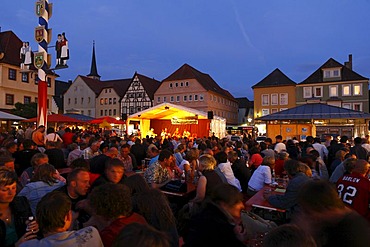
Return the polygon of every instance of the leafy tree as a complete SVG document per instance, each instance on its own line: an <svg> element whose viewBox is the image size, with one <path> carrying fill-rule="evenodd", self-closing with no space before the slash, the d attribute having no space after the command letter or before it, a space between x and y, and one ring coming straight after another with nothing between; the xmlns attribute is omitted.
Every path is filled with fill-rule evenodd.
<svg viewBox="0 0 370 247"><path fill-rule="evenodd" d="M28 104L25 104L18 102L16 103L15 104L15 108L11 110L13 114L26 118L32 118L37 117L37 104L36 102L32 102Z"/></svg>

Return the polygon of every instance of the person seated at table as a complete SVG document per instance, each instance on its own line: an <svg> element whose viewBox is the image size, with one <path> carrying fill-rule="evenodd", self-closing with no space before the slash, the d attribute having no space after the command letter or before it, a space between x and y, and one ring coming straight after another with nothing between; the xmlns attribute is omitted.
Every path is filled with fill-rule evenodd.
<svg viewBox="0 0 370 247"><path fill-rule="evenodd" d="M137 198L137 203L138 213L144 217L149 224L158 230L165 232L170 238L170 242L172 247L179 247L179 237L176 226L176 219L174 216L167 198L166 195L157 189L151 189L147 191L139 194Z"/></svg>
<svg viewBox="0 0 370 247"><path fill-rule="evenodd" d="M52 165L48 164L44 164L39 166L31 180L31 182L26 185L19 193L18 196L25 196L28 200L30 204L32 212L35 216L36 211L36 207L39 202L43 196L52 191L65 185L65 183L60 181L55 178L58 176L57 171Z"/></svg>
<svg viewBox="0 0 370 247"><path fill-rule="evenodd" d="M330 175L329 182L330 182L335 184L343 175L351 173L354 167L355 163L357 159L356 156L348 153L345 157L346 157L344 161L339 164L335 169L331 176Z"/></svg>
<svg viewBox="0 0 370 247"><path fill-rule="evenodd" d="M289 210L293 213L297 210L298 202L298 194L302 186L310 179L305 174L300 171L300 162L296 160L287 160L284 165L284 168L287 173L289 180L285 193L281 195L264 194L265 199L273 206L277 208Z"/></svg>
<svg viewBox="0 0 370 247"><path fill-rule="evenodd" d="M157 161L158 161L159 155L159 150L154 144L150 144L147 150L147 154L150 159L150 161L148 165L148 167L149 167Z"/></svg>
<svg viewBox="0 0 370 247"><path fill-rule="evenodd" d="M0 167L2 167L3 166L8 168L12 170L12 171L16 171L15 170L14 158L13 158L10 156L1 156L1 153L0 155Z"/></svg>
<svg viewBox="0 0 370 247"><path fill-rule="evenodd" d="M205 201L204 207L196 216L191 219L189 227L189 231L184 238L184 247L193 246L231 246L235 247L240 246L246 246L242 243L246 228L243 232L238 226L241 215L241 210L244 210L243 196L236 187L229 184L221 184L214 187L210 200Z"/></svg>
<svg viewBox="0 0 370 247"><path fill-rule="evenodd" d="M171 180L171 177L169 172L168 169L174 161L174 158L172 153L168 150L162 150L159 155L158 161L153 164L145 171L144 176L144 177L146 181L150 186L154 188L158 188L162 186Z"/></svg>
<svg viewBox="0 0 370 247"><path fill-rule="evenodd" d="M98 155L93 158L89 161L90 166L90 170L92 173L101 174L101 176L104 172L105 168L105 164L110 160L114 158L117 158L118 154L118 149L115 147L111 147L104 153Z"/></svg>
<svg viewBox="0 0 370 247"><path fill-rule="evenodd" d="M215 171L214 169L216 165L216 161L214 157L208 154L205 154L199 157L199 170L201 173L200 179L199 177L196 193L196 197L191 201L199 203L203 201L206 197L209 197L212 193L213 189L218 185L223 183L222 179L220 177Z"/></svg>
<svg viewBox="0 0 370 247"><path fill-rule="evenodd" d="M20 244L37 237L35 233L38 231L38 226L35 221L29 225L34 231L27 231L26 233L27 224L26 220L31 216L33 216L28 202L26 198L21 196L16 196L17 180L17 176L15 172L6 167L0 167L0 214L0 241L1 245L6 247L11 246L17 246Z"/></svg>
<svg viewBox="0 0 370 247"><path fill-rule="evenodd" d="M118 158L123 162L125 170L125 172L132 172L134 168L134 167L138 166L136 164L136 159L134 162L135 157L133 156L132 158L130 155L130 151L131 147L128 143L122 145L119 153Z"/></svg>
<svg viewBox="0 0 370 247"><path fill-rule="evenodd" d="M263 158L260 153L260 148L256 146L255 146L250 149L250 156L249 165L251 168L252 173L262 164L263 160Z"/></svg>
<svg viewBox="0 0 370 247"><path fill-rule="evenodd" d="M28 241L20 246L33 247L41 247L54 246L59 247L66 246L95 247L102 247L103 245L101 238L96 228L90 226L77 231L68 231L72 223L72 219L71 202L67 195L59 191L54 191L49 193L42 198L37 206L36 215L36 219L44 236L41 240L35 239Z"/></svg>
<svg viewBox="0 0 370 247"><path fill-rule="evenodd" d="M92 173L90 171L90 165L88 161L82 158L77 158L79 159L75 159L70 165L71 170L72 169L81 168L88 170L89 175L90 179L89 178L90 187L95 181L95 180L101 176L100 174Z"/></svg>
<svg viewBox="0 0 370 247"><path fill-rule="evenodd" d="M94 188L103 184L110 183L119 184L117 183L123 184L127 176L125 174L124 166L123 162L119 159L118 158L114 158L109 160L108 160L105 165L104 173L98 178L94 182L91 187Z"/></svg>
<svg viewBox="0 0 370 247"><path fill-rule="evenodd" d="M347 206L353 209L370 222L370 211L369 207L370 199L370 182L368 178L369 173L370 169L370 164L366 160L358 159L355 164L351 174L345 175L337 181L337 189L339 196L346 205Z"/></svg>
<svg viewBox="0 0 370 247"><path fill-rule="evenodd" d="M136 213L132 212L132 209L130 193L130 189L126 186L122 184L116 184L108 183L95 188L91 193L89 197L89 201L96 214L97 218L101 220L101 225L97 228L100 229L100 235L105 247L110 247L120 232L128 225L135 222L142 224L147 224L147 223L144 217Z"/></svg>
<svg viewBox="0 0 370 247"><path fill-rule="evenodd" d="M179 167L179 168L181 171L185 171L185 173L191 182L195 175L195 170L197 170L198 166L199 151L196 149L190 149L190 150L186 152L185 158L181 163Z"/></svg>
<svg viewBox="0 0 370 247"><path fill-rule="evenodd" d="M281 151L277 156L277 160L276 158L275 163L274 172L276 177L283 177L285 175L284 166L284 162L289 159L289 153L284 151Z"/></svg>
<svg viewBox="0 0 370 247"><path fill-rule="evenodd" d="M272 171L274 168L275 163L275 159L274 158L270 156L266 156L263 160L262 164L259 166L257 168L252 175L250 179L248 184L247 195L251 197L257 193L259 191L266 185L270 185L272 182Z"/></svg>
<svg viewBox="0 0 370 247"><path fill-rule="evenodd" d="M241 187L240 182L234 175L233 171L231 167L231 163L228 161L227 157L227 153L222 151L214 155L215 158L217 162L217 166L220 170L226 179L228 183L234 186L240 190L238 191L242 191Z"/></svg>
<svg viewBox="0 0 370 247"><path fill-rule="evenodd" d="M368 247L370 242L370 227L368 222L355 211L345 206L341 199L338 197L338 193L335 189L329 182L322 180L313 180L309 181L301 187L298 193L298 201L300 208L300 213L293 218L292 222L299 226L304 231L312 236L318 246L341 246L345 247L349 246L364 247Z"/></svg>
<svg viewBox="0 0 370 247"><path fill-rule="evenodd" d="M187 150L186 149L185 145L181 144L179 144L175 150L174 153L175 158L176 162L176 165L179 166L180 166L181 163L184 159L184 157L183 157L185 153L183 153Z"/></svg>
<svg viewBox="0 0 370 247"><path fill-rule="evenodd" d="M44 153L47 155L48 155L49 161L49 163L55 167L56 169L65 168L66 166L64 154L61 148L59 148L57 142L55 142L47 141L45 147L46 149Z"/></svg>
<svg viewBox="0 0 370 247"><path fill-rule="evenodd" d="M128 186L131 192L131 198L133 210L134 212L138 212L137 202L140 195L141 194L146 192L149 191L150 188L141 174L134 174L132 175L127 177L124 181L124 185Z"/></svg>
<svg viewBox="0 0 370 247"><path fill-rule="evenodd" d="M130 246L135 247L133 246L148 247L170 247L170 243L167 235L163 232L157 230L153 227L149 225L145 225L137 223L131 223L124 228L119 234L113 243L112 247Z"/></svg>
<svg viewBox="0 0 370 247"><path fill-rule="evenodd" d="M263 247L284 247L288 246L301 247L315 247L317 246L312 236L304 231L296 225L290 224L285 224L273 229L269 232L267 234L263 239Z"/></svg>
<svg viewBox="0 0 370 247"><path fill-rule="evenodd" d="M245 165L245 161L239 157L238 158L238 153L235 151L230 151L228 154L228 159L231 164L231 167L233 172L235 176L240 182L242 190L242 192L247 193L248 185L251 175L251 173L247 166Z"/></svg>

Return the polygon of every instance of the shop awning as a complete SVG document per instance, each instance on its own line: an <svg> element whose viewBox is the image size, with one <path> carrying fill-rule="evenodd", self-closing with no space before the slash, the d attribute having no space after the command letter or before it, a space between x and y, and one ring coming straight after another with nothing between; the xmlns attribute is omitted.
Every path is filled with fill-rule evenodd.
<svg viewBox="0 0 370 247"><path fill-rule="evenodd" d="M300 120L323 119L370 119L370 114L365 112L357 111L330 105L319 103L309 103L303 105L292 108L275 113L267 115L262 117L256 118L256 120L268 121L281 120Z"/></svg>

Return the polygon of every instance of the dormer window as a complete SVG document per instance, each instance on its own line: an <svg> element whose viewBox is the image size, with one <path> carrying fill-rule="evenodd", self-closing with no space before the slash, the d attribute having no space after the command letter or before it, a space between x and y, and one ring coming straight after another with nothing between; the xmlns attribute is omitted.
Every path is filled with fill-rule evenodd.
<svg viewBox="0 0 370 247"><path fill-rule="evenodd" d="M340 68L334 68L332 69L327 69L323 71L324 80L325 79L337 78L341 77L340 70Z"/></svg>

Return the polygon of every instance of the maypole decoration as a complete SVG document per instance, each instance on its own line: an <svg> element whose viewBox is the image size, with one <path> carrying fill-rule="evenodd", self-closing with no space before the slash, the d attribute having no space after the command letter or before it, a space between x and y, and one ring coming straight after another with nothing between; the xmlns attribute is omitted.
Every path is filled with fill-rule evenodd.
<svg viewBox="0 0 370 247"><path fill-rule="evenodd" d="M38 48L38 52L34 54L34 64L38 71L38 76L36 80L38 81L38 105L37 126L43 125L47 127L47 72L49 69L50 64L50 60L48 54L48 44L50 40L51 34L51 29L48 28L48 21L51 16L52 4L49 4L47 0L36 1L36 14L39 18L39 26L35 28L35 38L39 45Z"/></svg>

